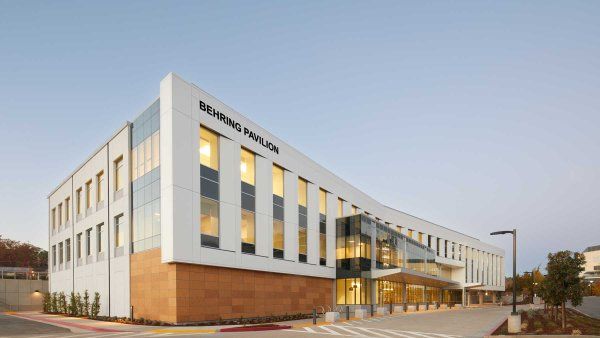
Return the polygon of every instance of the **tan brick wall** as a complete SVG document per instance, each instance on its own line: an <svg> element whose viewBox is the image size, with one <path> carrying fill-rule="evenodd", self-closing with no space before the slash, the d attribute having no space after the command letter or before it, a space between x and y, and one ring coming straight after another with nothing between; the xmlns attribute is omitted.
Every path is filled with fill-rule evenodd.
<svg viewBox="0 0 600 338"><path fill-rule="evenodd" d="M131 293L135 316L172 322L186 322L245 317L255 317L275 314L310 313L314 306L332 304L333 280L321 278L237 269L180 263L172 264L160 264L160 248L132 255L132 288Z"/></svg>

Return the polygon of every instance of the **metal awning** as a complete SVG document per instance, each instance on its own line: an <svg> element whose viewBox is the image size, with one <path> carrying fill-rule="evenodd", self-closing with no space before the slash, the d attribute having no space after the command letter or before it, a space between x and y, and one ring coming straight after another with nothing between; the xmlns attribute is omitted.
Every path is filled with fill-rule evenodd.
<svg viewBox="0 0 600 338"><path fill-rule="evenodd" d="M454 285L459 283L452 280L423 273L403 268L396 268L392 269L375 269L368 272L364 273L364 277L373 279L391 281L412 284L443 288Z"/></svg>

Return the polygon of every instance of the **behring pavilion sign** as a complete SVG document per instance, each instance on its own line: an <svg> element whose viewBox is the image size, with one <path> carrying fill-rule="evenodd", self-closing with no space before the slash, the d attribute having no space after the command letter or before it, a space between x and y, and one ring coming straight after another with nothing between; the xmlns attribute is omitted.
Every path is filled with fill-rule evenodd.
<svg viewBox="0 0 600 338"><path fill-rule="evenodd" d="M200 110L204 111L209 115L219 120L226 125L234 129L238 132L251 139L262 146L275 153L275 154L279 154L279 150L278 146L274 144L257 133L253 131L242 125L228 116L222 113L211 106L200 100L199 105Z"/></svg>

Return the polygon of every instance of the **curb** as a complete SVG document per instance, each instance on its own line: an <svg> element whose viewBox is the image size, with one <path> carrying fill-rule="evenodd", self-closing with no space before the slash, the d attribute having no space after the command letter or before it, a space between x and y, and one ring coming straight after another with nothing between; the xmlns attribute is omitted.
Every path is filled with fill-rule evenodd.
<svg viewBox="0 0 600 338"><path fill-rule="evenodd" d="M289 325L262 325L260 326L244 326L228 328L223 328L218 330L218 332L242 332L263 331L268 331L277 330L290 329L293 327Z"/></svg>

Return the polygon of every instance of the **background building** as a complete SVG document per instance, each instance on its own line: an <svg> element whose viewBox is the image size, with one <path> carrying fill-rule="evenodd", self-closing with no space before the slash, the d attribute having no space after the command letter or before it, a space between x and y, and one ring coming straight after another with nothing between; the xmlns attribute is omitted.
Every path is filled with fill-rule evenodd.
<svg viewBox="0 0 600 338"><path fill-rule="evenodd" d="M474 238L385 206L352 186L204 91L171 73L160 82L160 97L131 123L126 123L49 195L50 291L98 291L101 296L101 314L116 316L133 316L172 322L183 322L311 311L315 306L422 303L442 302L473 303L491 301L496 292L504 290L504 251Z"/></svg>
<svg viewBox="0 0 600 338"><path fill-rule="evenodd" d="M591 246L586 248L583 252L586 260L585 269L583 273L583 277L587 280L596 281L600 280L600 245Z"/></svg>

